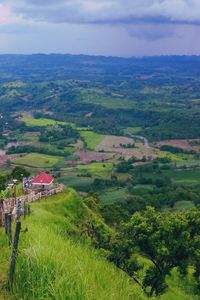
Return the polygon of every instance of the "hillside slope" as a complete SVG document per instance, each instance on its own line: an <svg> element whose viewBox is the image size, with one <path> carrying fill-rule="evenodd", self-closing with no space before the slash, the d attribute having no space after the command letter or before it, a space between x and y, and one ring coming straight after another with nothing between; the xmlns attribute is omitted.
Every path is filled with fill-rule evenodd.
<svg viewBox="0 0 200 300"><path fill-rule="evenodd" d="M4 299L21 299L26 300L30 299L83 300L113 300L125 300L132 299L139 300L147 299L141 288L123 272L110 263L105 260L105 252L102 250L96 250L89 239L84 233L85 224L90 220L98 226L103 227L108 232L112 230L105 225L98 212L92 211L85 205L75 191L67 188L64 192L32 204L31 209L32 210L31 217L26 220L22 219L22 231L20 239L19 250L13 292L9 293L6 288L8 264L10 255L10 250L3 229L0 229L0 246L1 250L0 263L0 300L1 298L1 288L3 288ZM172 276L169 276L168 281L169 287L164 295L159 298L161 300L197 300L198 298L194 292L194 283L191 275L186 278L180 278L174 269Z"/></svg>
<svg viewBox="0 0 200 300"><path fill-rule="evenodd" d="M120 299L146 299L140 288L123 273L111 264L105 261L98 252L91 247L85 238L81 236L82 224L89 216L88 210L81 204L81 200L73 190L68 190L63 193L44 200L39 203L32 204L32 216L25 222L23 222L23 230L27 225L28 233L22 233L19 247L20 251L18 258L16 273L14 291L13 289L15 299L89 299Z"/></svg>

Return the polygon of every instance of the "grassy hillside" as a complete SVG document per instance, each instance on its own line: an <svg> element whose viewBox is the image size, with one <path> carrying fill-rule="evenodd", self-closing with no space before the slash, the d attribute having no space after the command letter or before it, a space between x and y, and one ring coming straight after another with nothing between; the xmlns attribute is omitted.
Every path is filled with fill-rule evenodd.
<svg viewBox="0 0 200 300"><path fill-rule="evenodd" d="M6 277L10 252L3 229L0 230L0 245L1 249L0 264L0 288L3 288L5 299L48 299L91 300L95 299L100 300L124 300L133 299L138 300L147 299L140 287L124 273L113 265L105 260L104 250L95 250L90 241L83 233L84 229L84 224L91 220L100 226L103 226L108 233L112 230L104 224L100 216L89 209L82 201L73 189L68 189L61 193L31 205L32 213L30 218L22 221L22 231L20 241L13 292L11 296L8 292L5 296ZM159 298L161 300L169 299L178 300L197 300L198 298L194 292L194 283L191 275L185 278L179 278L178 273L174 270L172 276L169 276L168 281L169 287L164 295ZM25 228L29 228L27 232L23 232ZM1 289L0 290L0 300L1 298Z"/></svg>
<svg viewBox="0 0 200 300"><path fill-rule="evenodd" d="M125 299L146 299L139 287L133 282L122 272L117 269L111 264L105 261L99 252L93 249L81 234L83 222L90 218L97 218L96 222L101 222L91 211L81 204L81 200L73 190L67 190L66 192L52 197L41 202L32 205L32 215L29 220L23 223L23 229L27 226L29 232L21 234L20 249L17 266L14 289L14 293L15 299L107 299Z"/></svg>

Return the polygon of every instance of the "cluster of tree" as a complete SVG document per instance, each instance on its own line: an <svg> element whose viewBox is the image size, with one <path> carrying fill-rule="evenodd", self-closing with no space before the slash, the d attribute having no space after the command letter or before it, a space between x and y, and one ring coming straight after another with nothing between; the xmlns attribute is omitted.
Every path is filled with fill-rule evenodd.
<svg viewBox="0 0 200 300"><path fill-rule="evenodd" d="M69 156L69 152L65 150L53 149L46 147L40 147L32 145L26 145L22 146L18 146L16 147L14 146L10 147L7 151L7 154L24 153L38 153L50 155L59 156Z"/></svg>
<svg viewBox="0 0 200 300"><path fill-rule="evenodd" d="M99 178L95 178L92 184L91 189L94 191L101 191L103 189L110 187L118 186L122 186L123 185L120 181L119 183L117 176L113 175L112 174L111 179L105 179Z"/></svg>
<svg viewBox="0 0 200 300"><path fill-rule="evenodd" d="M138 211L144 211L147 206L151 206L159 211L166 207L173 209L175 204L179 201L189 201L194 203L196 207L200 207L200 187L198 186L195 187L167 185L160 188L155 188L150 192L146 191L146 193L136 195L134 190L130 184L128 190L130 194L128 198L114 204L108 204L104 206L101 206L101 212L107 223L114 227L116 226L118 227L121 222L125 222L130 218L132 214Z"/></svg>
<svg viewBox="0 0 200 300"><path fill-rule="evenodd" d="M195 152L191 150L191 151L178 147L167 145L162 145L160 148L161 151L166 151L170 152L174 154L180 153L187 154L194 154Z"/></svg>
<svg viewBox="0 0 200 300"><path fill-rule="evenodd" d="M17 166L18 167L16 167L12 170L10 174L5 175L1 175L0 178L0 191L1 191L5 190L10 180L15 179L16 179L20 182L21 182L23 177L28 177L30 174L25 168Z"/></svg>
<svg viewBox="0 0 200 300"><path fill-rule="evenodd" d="M126 144L120 144L120 147L129 149L130 148L135 148L135 144L133 143L130 143Z"/></svg>
<svg viewBox="0 0 200 300"><path fill-rule="evenodd" d="M193 274L200 292L200 257L199 253L200 243L200 212L196 210L173 212L158 212L152 207L145 208L143 212L134 211L134 213L127 216L125 212L118 207L113 211L110 205L106 205L107 209L107 218L110 222L114 214L117 219L115 233L108 231L103 224L96 226L96 224L88 224L87 229L90 233L90 237L96 247L106 249L106 257L118 267L124 271L141 286L149 297L154 296L158 296L166 290L167 286L166 277L171 275L175 267L179 272L180 276L185 276L191 266L194 270ZM92 195L83 202L101 218L103 216L106 221L105 212L102 215L102 209L96 196ZM141 262L140 257L145 257L148 262L145 266ZM122 213L125 221L120 223Z"/></svg>
<svg viewBox="0 0 200 300"><path fill-rule="evenodd" d="M133 170L133 165L131 165L135 162L136 162L140 161L136 158L132 158L128 160L126 161L127 160L123 160L117 165L116 170L117 172L122 173L126 173L130 171L132 168Z"/></svg>
<svg viewBox="0 0 200 300"><path fill-rule="evenodd" d="M168 186L171 184L171 179L170 177L166 177L162 178L152 179L151 177L139 176L137 177L132 179L132 183L135 185L136 184L149 184L154 185L159 188L163 187Z"/></svg>
<svg viewBox="0 0 200 300"><path fill-rule="evenodd" d="M136 212L127 223L123 225L111 244L110 251L110 260L126 272L138 283L139 283L146 293L150 296L156 295L157 296L163 293L167 287L166 276L171 274L174 268L178 268L180 275L186 275L189 267L193 267L195 271L194 276L200 289L200 257L199 253L200 241L200 211L194 211L171 213L157 213L154 208L149 207L144 213ZM144 278L141 279L138 272L142 267L136 258L140 255L146 257L149 262Z"/></svg>
<svg viewBox="0 0 200 300"><path fill-rule="evenodd" d="M66 125L51 125L41 129L40 134L39 140L42 142L54 143L56 142L64 139L71 138L77 139L79 136L79 132L75 129L70 126Z"/></svg>

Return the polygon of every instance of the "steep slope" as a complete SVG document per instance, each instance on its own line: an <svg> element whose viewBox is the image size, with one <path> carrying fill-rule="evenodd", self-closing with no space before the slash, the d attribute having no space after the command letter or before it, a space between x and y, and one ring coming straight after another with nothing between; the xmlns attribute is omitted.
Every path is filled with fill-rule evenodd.
<svg viewBox="0 0 200 300"><path fill-rule="evenodd" d="M28 233L21 233L20 250L18 258L14 288L13 292L16 299L103 299L118 300L127 299L136 299L138 300L146 298L140 288L123 273L111 264L105 261L99 252L93 249L81 234L83 229L82 225L90 216L89 210L82 205L81 200L73 190L67 190L63 193L52 197L32 205L32 215L29 220L23 222L23 229L28 228Z"/></svg>

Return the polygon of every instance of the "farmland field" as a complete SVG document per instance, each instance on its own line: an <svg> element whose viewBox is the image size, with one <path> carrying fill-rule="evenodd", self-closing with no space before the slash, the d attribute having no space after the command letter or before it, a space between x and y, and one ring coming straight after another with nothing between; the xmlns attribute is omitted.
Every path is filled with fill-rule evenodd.
<svg viewBox="0 0 200 300"><path fill-rule="evenodd" d="M2 299L83 299L87 300L100 299L133 299L192 300L200 299L197 289L200 285L199 276L199 253L200 245L198 221L200 203L200 56L167 56L139 58L123 58L86 55L50 55L39 54L30 56L22 55L0 55L0 101L1 105L0 120L0 185L1 199L13 195L13 190L7 188L13 179L18 179L17 196L21 196L21 176L32 177L45 170L53 176L55 184L60 183L75 190L67 189L62 193L40 202L31 204L31 218L21 218L23 232L27 225L28 233L21 235L12 295ZM7 256L0 259L0 299L7 278L11 248L8 244L4 233L0 231L1 239L0 244L8 250L1 250L2 255ZM116 290L115 284L120 276L120 268L133 289L121 282ZM95 259L89 260L92 251L95 258L103 264L94 268ZM144 291L141 295L134 292L136 285L135 280ZM109 270L115 270L111 281ZM105 272L105 261L110 258ZM5 257L7 266L3 268ZM147 244L152 246L150 253Z"/></svg>
<svg viewBox="0 0 200 300"><path fill-rule="evenodd" d="M83 137L87 145L87 148L90 150L94 150L97 145L102 141L105 136L101 134L96 133L92 131L80 131L81 136Z"/></svg>
<svg viewBox="0 0 200 300"><path fill-rule="evenodd" d="M200 168L196 168L198 169L193 169L189 170L185 169L179 170L167 170L162 172L158 174L152 173L153 174L146 173L142 174L146 177L154 179L158 179L162 178L167 177L171 178L172 180L179 184L196 184L200 183Z"/></svg>
<svg viewBox="0 0 200 300"><path fill-rule="evenodd" d="M195 207L194 203L191 201L177 201L174 206L173 209L176 210L181 210L194 209Z"/></svg>
<svg viewBox="0 0 200 300"><path fill-rule="evenodd" d="M115 188L117 189L113 189L107 190L104 192L100 194L100 200L102 205L110 204L118 202L123 202L126 198L126 196L127 192L125 188Z"/></svg>
<svg viewBox="0 0 200 300"><path fill-rule="evenodd" d="M48 155L35 153L31 153L24 156L16 158L17 159L12 160L12 163L19 165L29 166L37 168L50 168L52 167L60 161L63 159L61 157Z"/></svg>
<svg viewBox="0 0 200 300"><path fill-rule="evenodd" d="M181 139L183 140L167 140L161 141L157 144L164 145L168 145L174 147L183 148L181 149L187 150L189 151L194 150L195 147L190 145L192 144L190 143L196 142L200 142L200 140L198 139L193 139L185 140Z"/></svg>
<svg viewBox="0 0 200 300"><path fill-rule="evenodd" d="M124 97L122 94L121 96L116 94L112 94L112 96L110 96L104 95L103 91L99 91L98 93L92 90L91 92L90 90L82 92L82 101L85 103L91 104L90 103L103 106L104 107L110 109L122 109L125 107L130 109L135 107L135 102L124 98Z"/></svg>
<svg viewBox="0 0 200 300"><path fill-rule="evenodd" d="M108 151L112 151L114 147L115 148L119 148L123 145L134 144L134 140L131 138L129 138L121 136L111 136L109 135L104 137L96 148L97 150L102 151L100 150Z"/></svg>
<svg viewBox="0 0 200 300"><path fill-rule="evenodd" d="M95 161L102 161L107 160L113 157L113 154L109 153L102 153L91 151L78 151L74 153L74 156L78 157L80 159L79 163L86 164L88 164Z"/></svg>
<svg viewBox="0 0 200 300"><path fill-rule="evenodd" d="M140 184L136 184L138 185L134 186L133 190L134 192L134 194L139 195L147 194L148 193L152 191L154 187L153 185L147 184L142 184L144 185Z"/></svg>
<svg viewBox="0 0 200 300"><path fill-rule="evenodd" d="M81 171L86 171L93 175L93 176L102 177L106 178L107 177L110 175L113 168L113 163L105 162L107 163L92 163L86 166L87 165L79 165L78 164L77 169Z"/></svg>
<svg viewBox="0 0 200 300"><path fill-rule="evenodd" d="M142 129L141 127L129 127L127 128L126 128L122 130L123 134L128 135L134 135L139 133Z"/></svg>
<svg viewBox="0 0 200 300"><path fill-rule="evenodd" d="M69 125L73 127L74 125L73 123L69 122L56 121L56 120L44 118L39 118L37 119L30 116L26 114L24 114L23 119L22 117L21 121L25 122L26 125L31 127L34 126L43 127L44 125L44 127L49 125L53 125L57 124L62 125Z"/></svg>
<svg viewBox="0 0 200 300"><path fill-rule="evenodd" d="M93 181L93 179L89 177L80 177L75 173L68 174L64 175L58 178L58 182L63 184L68 187L71 187L77 190L77 191L81 191L86 192L90 190L91 185Z"/></svg>

